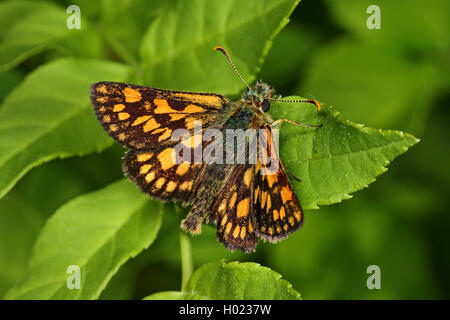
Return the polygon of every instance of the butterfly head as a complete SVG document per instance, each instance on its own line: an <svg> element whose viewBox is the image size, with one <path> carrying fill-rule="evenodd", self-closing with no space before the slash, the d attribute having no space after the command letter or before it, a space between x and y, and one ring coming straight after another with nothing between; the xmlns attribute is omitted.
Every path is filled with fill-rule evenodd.
<svg viewBox="0 0 450 320"><path fill-rule="evenodd" d="M260 108L263 112L267 112L270 107L270 102L275 91L271 86L259 80L254 86L249 89L243 94L242 99L245 103L253 105L258 108Z"/></svg>

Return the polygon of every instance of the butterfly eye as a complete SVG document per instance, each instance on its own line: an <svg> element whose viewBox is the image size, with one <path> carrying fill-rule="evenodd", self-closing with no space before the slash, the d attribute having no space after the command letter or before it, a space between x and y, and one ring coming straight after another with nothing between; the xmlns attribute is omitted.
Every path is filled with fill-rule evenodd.
<svg viewBox="0 0 450 320"><path fill-rule="evenodd" d="M263 112L267 112L269 110L270 106L270 101L266 99L264 99L262 103L262 110Z"/></svg>

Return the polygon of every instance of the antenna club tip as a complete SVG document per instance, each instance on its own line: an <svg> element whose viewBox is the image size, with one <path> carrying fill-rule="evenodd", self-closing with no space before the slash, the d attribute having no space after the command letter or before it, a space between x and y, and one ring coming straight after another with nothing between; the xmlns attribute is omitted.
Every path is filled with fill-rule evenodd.
<svg viewBox="0 0 450 320"><path fill-rule="evenodd" d="M321 106L317 100L312 100L313 104L315 104L319 112L321 110Z"/></svg>
<svg viewBox="0 0 450 320"><path fill-rule="evenodd" d="M220 46L216 46L212 49L217 50L218 50L222 52L226 52L224 48Z"/></svg>

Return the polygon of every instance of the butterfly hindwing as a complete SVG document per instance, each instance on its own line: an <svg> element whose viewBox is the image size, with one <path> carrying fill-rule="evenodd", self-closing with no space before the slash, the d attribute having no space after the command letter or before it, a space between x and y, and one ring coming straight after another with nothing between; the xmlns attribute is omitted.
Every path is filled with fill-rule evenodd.
<svg viewBox="0 0 450 320"><path fill-rule="evenodd" d="M253 217L252 194L254 179L254 165L237 164L232 171L221 192L209 211L215 215L212 219L217 223L217 236L220 241L224 243L226 247L232 250L239 249L245 252L252 252L256 247L258 238L255 233Z"/></svg>
<svg viewBox="0 0 450 320"><path fill-rule="evenodd" d="M91 101L94 107L98 119L106 131L116 140L130 149L147 150L153 148L163 147L172 143L171 136L175 129L185 129L192 133L195 124L201 122L203 126L211 126L220 119L224 108L231 103L228 99L220 95L207 93L194 93L164 90L148 87L112 82L99 82L91 85Z"/></svg>

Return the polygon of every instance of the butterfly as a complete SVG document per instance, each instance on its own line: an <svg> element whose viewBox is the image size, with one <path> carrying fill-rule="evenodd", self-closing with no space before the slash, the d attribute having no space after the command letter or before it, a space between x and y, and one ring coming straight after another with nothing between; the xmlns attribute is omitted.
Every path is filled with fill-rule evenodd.
<svg viewBox="0 0 450 320"><path fill-rule="evenodd" d="M156 199L178 201L192 207L180 227L190 233L199 234L203 223L214 223L217 227L217 237L229 250L239 249L245 252L255 251L259 237L265 241L276 242L284 239L303 225L304 217L300 204L279 158L273 131L284 121L297 125L314 128L322 126L303 124L286 119L274 120L267 114L271 101L300 102L314 104L320 111L320 104L315 100L284 100L274 95L274 89L260 80L251 88L242 77L224 47L213 48L223 53L238 76L247 88L240 100L233 102L220 94L174 91L116 82L100 82L92 84L90 90L91 101L99 121L109 135L128 149L124 158L123 168L126 176L138 185L143 192ZM223 161L209 162L192 160L199 151L226 143L218 138L204 139L206 132L222 133L240 129L264 130L265 134L259 136L260 139L244 139L246 147L254 140L261 151L255 161L233 162ZM183 129L185 133L174 140L174 133ZM235 153L241 152L232 141L231 151ZM215 149L214 156L221 156L221 149ZM182 156L188 160L176 161L176 156ZM179 146L185 147L180 152Z"/></svg>

